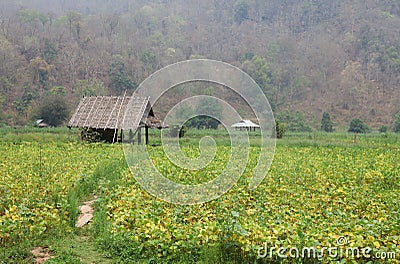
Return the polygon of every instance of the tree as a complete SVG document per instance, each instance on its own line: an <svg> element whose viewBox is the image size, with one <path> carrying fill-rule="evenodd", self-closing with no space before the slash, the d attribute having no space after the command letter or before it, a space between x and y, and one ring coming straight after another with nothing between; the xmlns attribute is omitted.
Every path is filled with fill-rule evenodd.
<svg viewBox="0 0 400 264"><path fill-rule="evenodd" d="M400 113L399 113L395 115L395 120L393 126L393 131L396 133L400 133Z"/></svg>
<svg viewBox="0 0 400 264"><path fill-rule="evenodd" d="M43 26L47 23L49 19L46 15L35 10L26 9L22 9L18 11L17 16L19 19L25 23L29 23L40 22L42 25Z"/></svg>
<svg viewBox="0 0 400 264"><path fill-rule="evenodd" d="M321 122L321 130L325 131L326 132L333 132L333 124L331 120L330 116L328 112L324 112L323 115Z"/></svg>
<svg viewBox="0 0 400 264"><path fill-rule="evenodd" d="M57 96L57 95L62 96L66 96L66 90L64 86L54 86L51 90L50 88L49 94Z"/></svg>
<svg viewBox="0 0 400 264"><path fill-rule="evenodd" d="M46 39L44 43L44 51L43 49L44 56L44 60L51 63L52 62L54 62L57 58L58 54L58 50L55 44L50 42L50 41Z"/></svg>
<svg viewBox="0 0 400 264"><path fill-rule="evenodd" d="M180 122L187 121L189 120L185 120L189 118L189 117L194 115L194 110L189 106L185 104L180 106L176 109L175 116L175 120L179 120Z"/></svg>
<svg viewBox="0 0 400 264"><path fill-rule="evenodd" d="M57 95L49 95L42 100L38 107L37 114L37 118L45 119L43 121L52 126L60 126L69 116L70 110L67 102L64 97Z"/></svg>
<svg viewBox="0 0 400 264"><path fill-rule="evenodd" d="M30 92L26 86L24 92L22 96L17 98L13 103L13 105L15 109L19 115L23 115L26 114L27 110L32 101L37 98L38 95L31 91Z"/></svg>
<svg viewBox="0 0 400 264"><path fill-rule="evenodd" d="M276 87L273 86L271 80L271 71L270 67L265 58L258 56L254 56L249 60L245 61L242 66L245 72L249 74L259 86L262 90L268 99L270 104L273 111L276 109L277 96L278 96Z"/></svg>
<svg viewBox="0 0 400 264"><path fill-rule="evenodd" d="M245 70L256 80L269 100L274 111L290 106L292 111L315 112L324 106L336 107L328 112L338 114L337 121L342 121L350 113L358 112L360 117L368 115L369 109L378 109L381 105L385 105L369 122L378 128L387 115L395 110L390 102L398 96L400 61L400 47L397 35L400 1L347 1L340 5L339 1L217 0L197 1L194 5L185 0L177 4L167 4L172 1L130 1L126 0L104 1L75 1L60 0L46 6L43 1L0 1L0 85L3 115L12 116L6 120L13 120L25 106L23 101L17 101L15 108L13 102L20 99L25 86L42 97L54 86L65 85L66 97L72 101L79 96L75 88L78 80L100 80L112 95L122 94L131 87L132 81L138 83L159 68L184 59L211 58L228 62ZM109 76L110 65L117 60L124 63L124 72L117 71ZM30 114L37 101L32 100L22 114ZM85 94L99 94L90 88ZM343 25L340 31L336 28L337 24ZM392 122L387 124L392 132ZM291 124L287 123L287 127L290 131Z"/></svg>
<svg viewBox="0 0 400 264"><path fill-rule="evenodd" d="M31 68L33 77L33 83L38 85L42 91L47 90L49 87L50 82L53 80L52 73L51 75L52 71L53 65L48 64L45 60L39 57L37 57L31 60L30 60L29 64Z"/></svg>
<svg viewBox="0 0 400 264"><path fill-rule="evenodd" d="M388 129L388 127L384 125L383 125L379 128L379 132L382 133L386 133Z"/></svg>
<svg viewBox="0 0 400 264"><path fill-rule="evenodd" d="M147 50L141 55L140 60L143 62L144 66L144 70L149 73L150 73L155 70L157 59L157 58L153 51Z"/></svg>
<svg viewBox="0 0 400 264"><path fill-rule="evenodd" d="M128 93L132 92L137 86L137 84L127 75L125 64L121 61L118 60L113 63L112 64L109 71L110 82L110 86L116 93L120 95L121 94L125 91L128 91Z"/></svg>
<svg viewBox="0 0 400 264"><path fill-rule="evenodd" d="M98 79L94 79L92 80L78 80L75 85L74 90L74 92L78 94L77 95L79 98L83 96L106 96L107 94L107 89L102 81Z"/></svg>
<svg viewBox="0 0 400 264"><path fill-rule="evenodd" d="M220 122L218 121L222 116L223 107L214 99L210 98L202 98L196 108L194 114L199 113L199 114L185 123L186 127L194 127L198 129L217 129Z"/></svg>
<svg viewBox="0 0 400 264"><path fill-rule="evenodd" d="M272 137L275 138L279 139L283 138L284 135L286 131L286 127L285 123L280 122L279 120L275 120L275 128L272 132Z"/></svg>
<svg viewBox="0 0 400 264"><path fill-rule="evenodd" d="M234 5L234 19L237 24L240 24L245 20L249 18L248 14L249 6L247 0L237 0L235 4Z"/></svg>
<svg viewBox="0 0 400 264"><path fill-rule="evenodd" d="M350 126L348 132L361 133L365 133L369 132L370 128L360 119L359 118L355 118L351 120Z"/></svg>
<svg viewBox="0 0 400 264"><path fill-rule="evenodd" d="M19 10L17 14L16 13L18 19L24 24L29 32L28 35L30 36L34 36L38 33L39 27L44 28L45 24L47 23L49 19L46 15L35 10L27 9L22 9L20 10Z"/></svg>
<svg viewBox="0 0 400 264"><path fill-rule="evenodd" d="M78 12L73 11L69 11L67 14L67 18L69 29L71 36L75 36L77 40L80 40L81 34L80 36L82 24L82 15Z"/></svg>
<svg viewBox="0 0 400 264"><path fill-rule="evenodd" d="M286 128L288 131L295 132L311 132L312 130L310 126L307 123L304 116L301 112L297 111L293 113L287 110L286 111L280 112L277 116L278 119L286 124Z"/></svg>

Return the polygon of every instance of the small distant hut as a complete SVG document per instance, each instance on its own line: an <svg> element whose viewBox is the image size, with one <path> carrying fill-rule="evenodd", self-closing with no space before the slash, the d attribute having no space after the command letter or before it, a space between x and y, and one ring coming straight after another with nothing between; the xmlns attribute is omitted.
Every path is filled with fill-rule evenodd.
<svg viewBox="0 0 400 264"><path fill-rule="evenodd" d="M38 119L37 121L36 119L34 126L40 128L44 128L50 126L46 123L45 123L43 119Z"/></svg>
<svg viewBox="0 0 400 264"><path fill-rule="evenodd" d="M144 97L114 96L100 96L96 97L83 97L68 124L68 128L77 127L85 129L95 133L100 137L100 140L111 143L118 142L119 132L123 138L122 129L128 129L133 138L134 134L138 134L136 136L139 145L142 142L141 135L143 127L145 130L145 143L148 144L148 128L158 128L160 129L165 127L160 121L156 119L151 105L149 99ZM127 110L127 116L124 115ZM127 119L124 122L124 117Z"/></svg>
<svg viewBox="0 0 400 264"><path fill-rule="evenodd" d="M255 131L256 129L261 127L250 120L241 120L240 122L236 123L231 126L232 127L239 130L244 130Z"/></svg>

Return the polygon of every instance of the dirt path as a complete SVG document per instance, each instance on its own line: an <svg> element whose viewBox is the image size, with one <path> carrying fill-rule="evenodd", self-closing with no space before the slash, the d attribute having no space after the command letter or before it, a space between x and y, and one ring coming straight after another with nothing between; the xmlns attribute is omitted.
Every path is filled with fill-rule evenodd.
<svg viewBox="0 0 400 264"><path fill-rule="evenodd" d="M76 227L80 228L87 224L92 220L94 212L93 204L96 198L96 195L94 198L88 201L84 202L83 201L83 205L79 207L80 213L80 214L76 223Z"/></svg>
<svg viewBox="0 0 400 264"><path fill-rule="evenodd" d="M106 257L97 247L90 222L93 218L94 211L93 204L96 197L93 198L93 199L83 203L83 205L79 207L80 211L80 215L76 223L77 232L74 234L52 242L52 244L47 247L39 247L32 249L31 253L34 255L34 263L40 264L49 262L54 263L71 263L94 264L105 264L112 263L111 259Z"/></svg>
<svg viewBox="0 0 400 264"><path fill-rule="evenodd" d="M38 264L41 264L54 257L48 247L37 247L29 251L33 254L34 258L34 262Z"/></svg>

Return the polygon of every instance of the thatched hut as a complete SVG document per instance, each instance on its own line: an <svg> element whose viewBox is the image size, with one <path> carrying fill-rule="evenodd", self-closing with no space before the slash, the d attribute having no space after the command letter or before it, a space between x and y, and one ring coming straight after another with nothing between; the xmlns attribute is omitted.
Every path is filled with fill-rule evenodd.
<svg viewBox="0 0 400 264"><path fill-rule="evenodd" d="M123 136L122 129L129 129L132 134L136 134L138 143L141 144L141 131L143 127L145 130L145 141L148 145L148 128L161 128L165 127L162 123L155 118L153 110L149 100L149 98L140 97L118 96L100 96L96 97L83 97L68 124L68 128L77 127L92 131L99 135L100 140L113 143L118 141L119 131ZM126 119L124 122L124 116L127 112Z"/></svg>

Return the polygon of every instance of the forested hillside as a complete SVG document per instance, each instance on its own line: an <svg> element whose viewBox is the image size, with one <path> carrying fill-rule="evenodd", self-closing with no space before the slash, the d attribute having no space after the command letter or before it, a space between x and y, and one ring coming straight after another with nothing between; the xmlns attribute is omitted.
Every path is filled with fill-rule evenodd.
<svg viewBox="0 0 400 264"><path fill-rule="evenodd" d="M319 128L323 112L329 112L336 128L345 130L352 118L359 117L375 129L383 125L392 126L395 114L400 111L400 0L321 1L291 0L188 0L85 0L1 0L0 6L0 123L15 126L30 124L38 115L38 107L53 97L64 97L73 110L83 95L115 95L127 92L132 93L136 86L154 71L174 62L194 58L206 58L220 60L233 64L247 72L257 81L268 97L277 114L288 109L290 113L301 112L313 128Z"/></svg>

